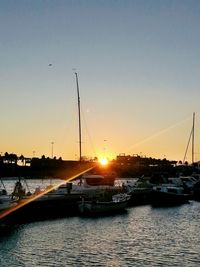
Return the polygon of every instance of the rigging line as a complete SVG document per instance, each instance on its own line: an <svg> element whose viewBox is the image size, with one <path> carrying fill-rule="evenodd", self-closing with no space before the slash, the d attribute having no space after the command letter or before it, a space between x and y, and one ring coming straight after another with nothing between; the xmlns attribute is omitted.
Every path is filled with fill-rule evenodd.
<svg viewBox="0 0 200 267"><path fill-rule="evenodd" d="M2 177L0 177L1 183L2 187L3 185L4 190L6 190L6 188L2 179Z"/></svg>
<svg viewBox="0 0 200 267"><path fill-rule="evenodd" d="M88 129L85 117L82 107L81 108L82 115L84 122L86 131L88 135L92 148L94 154L96 157L96 150L94 146L94 144Z"/></svg>
<svg viewBox="0 0 200 267"><path fill-rule="evenodd" d="M194 163L194 131L195 117L195 113L193 113L193 122L191 131L187 145L183 161L183 163L185 162L187 153L191 138L192 138L192 163Z"/></svg>
<svg viewBox="0 0 200 267"><path fill-rule="evenodd" d="M185 154L183 160L183 164L185 161L188 149L190 142L193 132L193 127L190 133L189 139L187 144Z"/></svg>
<svg viewBox="0 0 200 267"><path fill-rule="evenodd" d="M66 140L66 132L69 137L72 133L73 135L73 131L75 131L76 125L76 119L74 117L76 116L74 115L75 113L74 109L73 111L70 115L70 119L65 121L66 123L67 124L63 123L63 125L62 125L65 130L64 132L63 130L63 134L62 138Z"/></svg>
<svg viewBox="0 0 200 267"><path fill-rule="evenodd" d="M25 178L23 178L23 181L29 192L30 192L30 189L27 182Z"/></svg>

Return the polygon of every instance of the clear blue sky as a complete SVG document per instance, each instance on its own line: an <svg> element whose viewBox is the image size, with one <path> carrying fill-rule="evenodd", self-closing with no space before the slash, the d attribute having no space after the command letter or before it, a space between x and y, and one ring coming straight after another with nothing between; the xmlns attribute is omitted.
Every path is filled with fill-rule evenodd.
<svg viewBox="0 0 200 267"><path fill-rule="evenodd" d="M99 156L105 154L111 159L120 153L145 155L160 158L165 157L182 161L192 125L192 113L196 111L196 129L200 129L199 120L200 100L200 1L189 0L164 1L154 0L115 0L84 1L68 0L0 0L0 114L1 133L0 144L0 152L12 152L26 156L41 155L51 156L51 142L54 141L54 155L66 159L74 159L78 153L78 125L75 75L72 69L76 67L79 77L82 110L83 152L85 156ZM198 130L196 130L195 160L200 160L200 140ZM191 159L189 154L187 160Z"/></svg>

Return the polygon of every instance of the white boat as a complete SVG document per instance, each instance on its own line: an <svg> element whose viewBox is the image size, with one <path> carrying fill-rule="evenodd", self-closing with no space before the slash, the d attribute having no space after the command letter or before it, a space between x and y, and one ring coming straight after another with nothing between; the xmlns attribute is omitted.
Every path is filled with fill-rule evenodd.
<svg viewBox="0 0 200 267"><path fill-rule="evenodd" d="M82 195L81 192L71 192L71 183L67 183L62 185L61 184L58 188L54 188L54 187L50 185L50 186L43 190L41 190L38 186L35 191L30 198L36 196L36 198L34 201L34 203L41 203L45 204L45 203L53 205L56 205L60 203L64 203L74 201L78 201ZM38 195L38 199L37 197Z"/></svg>
<svg viewBox="0 0 200 267"><path fill-rule="evenodd" d="M102 175L92 174L85 174L79 179L73 182L67 182L57 187L47 188L47 193L42 194L40 198L37 199L38 202L52 200L66 199L72 200L70 199L79 200L82 196L92 199L90 198L99 197L104 197L107 195L116 194L120 192L120 188L114 185L114 179L116 179L112 176L107 177ZM38 187L34 193L36 195L42 193ZM121 190L122 192L122 187Z"/></svg>
<svg viewBox="0 0 200 267"><path fill-rule="evenodd" d="M120 187L115 185L115 181L114 183L116 177L113 174L109 175L91 174L85 174L78 180L73 182L71 191L74 192L90 193L100 190L115 190Z"/></svg>
<svg viewBox="0 0 200 267"><path fill-rule="evenodd" d="M83 215L92 215L109 214L118 212L123 211L126 209L130 196L127 194L118 194L113 196L111 201L106 201L92 200L88 201L83 198L82 197L82 201L80 201L78 206L79 208L80 213Z"/></svg>
<svg viewBox="0 0 200 267"><path fill-rule="evenodd" d="M179 177L183 185L186 189L191 190L193 189L195 184L196 184L197 181L194 177L190 176L181 176Z"/></svg>

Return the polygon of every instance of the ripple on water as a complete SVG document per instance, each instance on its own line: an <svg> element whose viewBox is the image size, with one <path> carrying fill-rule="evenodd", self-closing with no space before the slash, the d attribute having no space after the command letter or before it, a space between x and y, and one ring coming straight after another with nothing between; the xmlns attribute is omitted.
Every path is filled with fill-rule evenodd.
<svg viewBox="0 0 200 267"><path fill-rule="evenodd" d="M38 222L24 225L12 234L0 241L0 249L1 267L8 266L42 267L91 266L105 267L142 266L177 266L190 267L200 266L200 257L199 253L200 249L199 227L200 223L200 203L196 202L192 202L191 204L173 208L152 208L149 206L145 206L130 208L127 213L122 215L99 218L86 218L72 217L51 221Z"/></svg>

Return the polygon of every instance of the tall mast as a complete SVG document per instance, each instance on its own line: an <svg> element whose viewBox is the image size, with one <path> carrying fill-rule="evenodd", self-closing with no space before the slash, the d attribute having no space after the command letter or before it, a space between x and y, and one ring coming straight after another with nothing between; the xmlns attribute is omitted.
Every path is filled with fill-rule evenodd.
<svg viewBox="0 0 200 267"><path fill-rule="evenodd" d="M193 120L192 133L192 165L194 162L194 133L195 119L195 114L193 111Z"/></svg>
<svg viewBox="0 0 200 267"><path fill-rule="evenodd" d="M81 142L82 144L81 135L81 120L80 105L80 99L79 90L78 75L76 71L75 73L76 79L77 91L78 107L78 113L79 129L79 160L81 163L82 155L82 151Z"/></svg>
<svg viewBox="0 0 200 267"><path fill-rule="evenodd" d="M193 122L192 127L189 138L186 149L185 154L183 160L183 164L185 161L188 149L190 144L190 142L192 137L192 165L194 162L194 132L195 118L195 114L193 111Z"/></svg>

